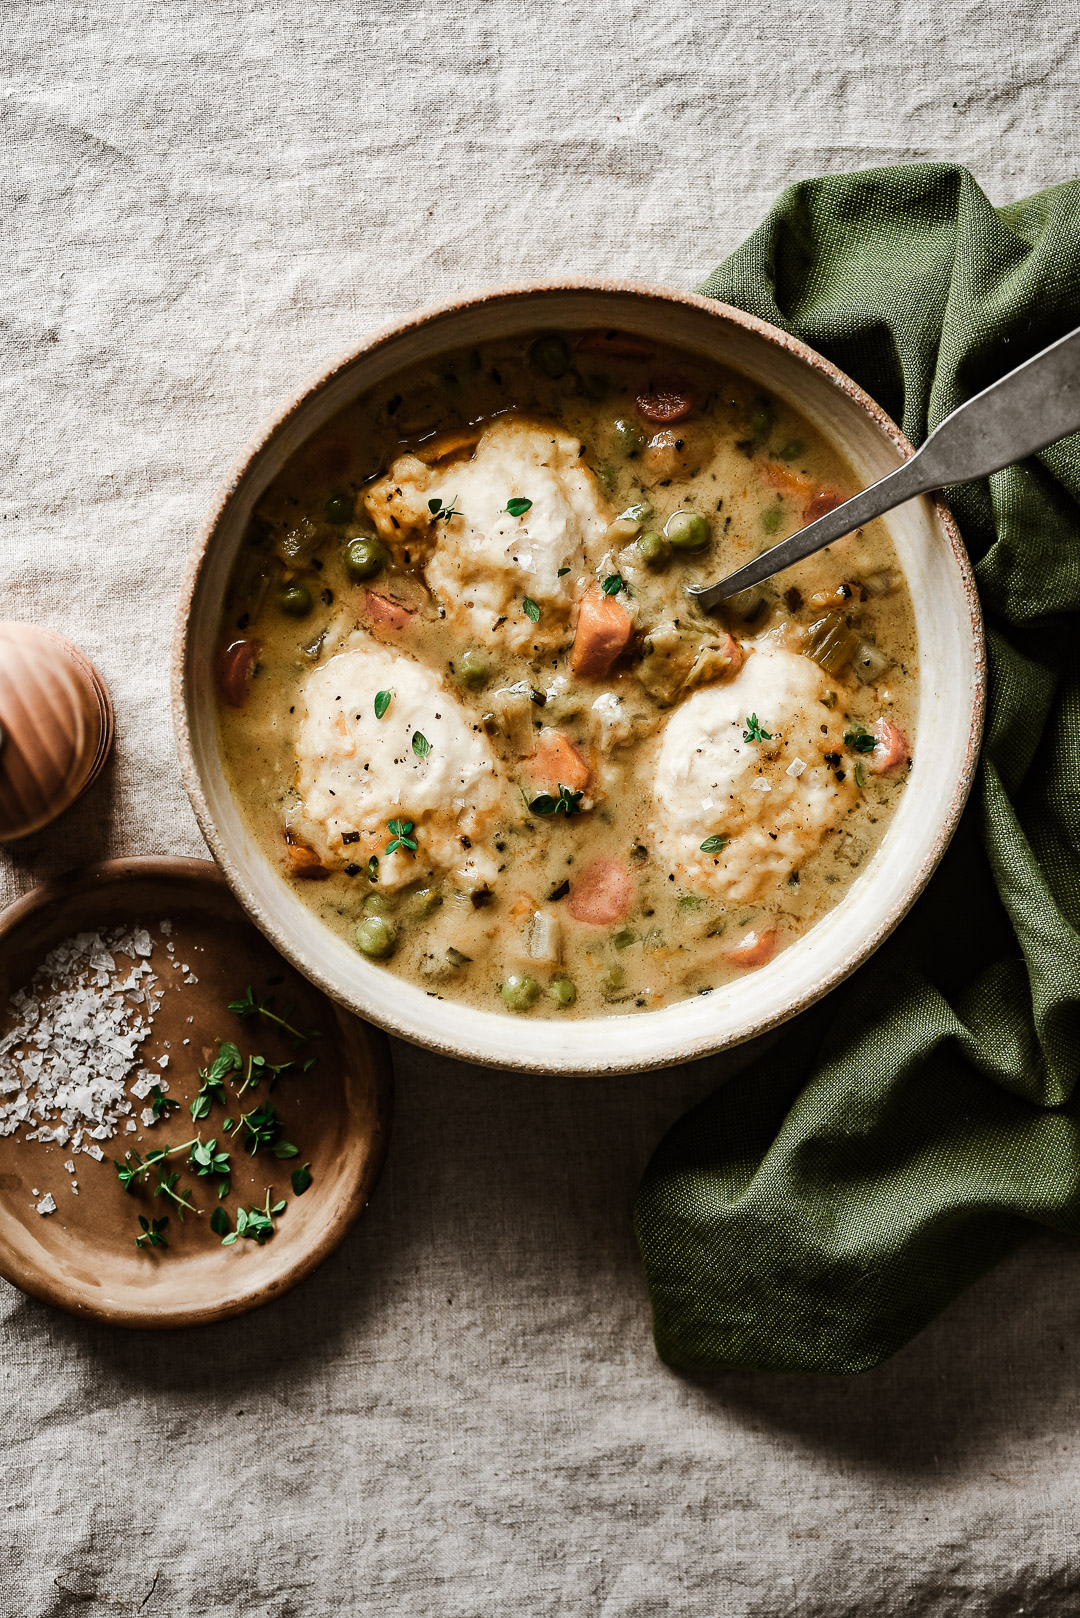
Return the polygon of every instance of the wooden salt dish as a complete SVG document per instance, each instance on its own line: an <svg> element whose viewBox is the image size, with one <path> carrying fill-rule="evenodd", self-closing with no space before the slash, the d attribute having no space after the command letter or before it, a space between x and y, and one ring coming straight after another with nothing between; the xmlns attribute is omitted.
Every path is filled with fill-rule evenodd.
<svg viewBox="0 0 1080 1618"><path fill-rule="evenodd" d="M87 657L77 647L52 630L26 623L0 622L0 843L12 841L40 829L65 811L98 776L112 747L114 724L112 705L104 680Z"/></svg>

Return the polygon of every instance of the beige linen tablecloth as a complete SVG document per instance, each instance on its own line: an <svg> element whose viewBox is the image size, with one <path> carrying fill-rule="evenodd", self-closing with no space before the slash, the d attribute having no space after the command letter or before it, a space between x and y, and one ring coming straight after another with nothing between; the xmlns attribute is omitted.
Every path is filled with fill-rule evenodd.
<svg viewBox="0 0 1080 1618"><path fill-rule="evenodd" d="M668 1123L715 1083L716 1064L614 1082L513 1080L395 1047L399 1108L390 1161L370 1212L342 1249L302 1290L245 1321L166 1338L81 1326L0 1284L0 1610L5 1618L122 1612L274 1618L598 1614L605 1618L805 1618L1063 1614L1077 1607L1079 1257L1070 1243L1043 1237L996 1271L888 1366L857 1382L728 1375L708 1384L676 1378L656 1361L630 1227L630 1202L646 1157ZM255 425L305 375L387 317L479 284L572 270L694 284L752 227L783 183L814 172L936 157L960 159L1000 202L1075 174L1080 23L1074 11L1027 0L802 6L635 1L569 4L226 0L5 0L3 16L2 616L39 620L70 634L98 661L117 699L117 764L76 813L0 859L0 897L80 860L119 852L202 852L177 776L166 697L172 607L186 551L221 473Z"/></svg>

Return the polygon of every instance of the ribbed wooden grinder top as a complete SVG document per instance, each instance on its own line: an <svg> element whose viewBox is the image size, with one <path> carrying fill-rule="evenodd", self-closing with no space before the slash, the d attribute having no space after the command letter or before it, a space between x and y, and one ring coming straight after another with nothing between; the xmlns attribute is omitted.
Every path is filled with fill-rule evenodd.
<svg viewBox="0 0 1080 1618"><path fill-rule="evenodd" d="M40 829L66 810L100 773L112 745L114 721L108 690L98 671L79 649L54 631L28 623L0 622L0 842L8 842Z"/></svg>

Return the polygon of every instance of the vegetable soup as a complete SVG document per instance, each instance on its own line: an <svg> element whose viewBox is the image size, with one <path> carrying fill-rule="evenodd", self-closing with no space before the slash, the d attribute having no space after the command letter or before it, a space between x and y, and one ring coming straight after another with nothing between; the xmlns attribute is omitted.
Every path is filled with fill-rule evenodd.
<svg viewBox="0 0 1080 1618"><path fill-rule="evenodd" d="M286 881L364 956L436 995L535 1018L633 1013L701 993L763 966L841 899L879 846L908 775L917 702L917 647L911 602L887 530L879 521L707 616L686 593L732 570L855 492L851 473L805 419L737 373L623 333L600 331L491 342L413 369L359 398L306 444L260 500L231 580L220 631L220 724L228 777L249 825Z"/></svg>

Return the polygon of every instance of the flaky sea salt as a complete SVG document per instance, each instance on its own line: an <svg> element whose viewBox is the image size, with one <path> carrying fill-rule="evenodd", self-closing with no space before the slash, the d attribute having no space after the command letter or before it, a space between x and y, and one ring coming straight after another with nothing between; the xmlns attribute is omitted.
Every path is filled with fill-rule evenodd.
<svg viewBox="0 0 1080 1618"><path fill-rule="evenodd" d="M807 767L806 762L800 758L796 757L786 769L785 773L790 777L797 779L804 773Z"/></svg>
<svg viewBox="0 0 1080 1618"><path fill-rule="evenodd" d="M132 1105L125 1092L130 1074L138 1065L140 1047L149 1036L156 1005L145 992L158 982L149 960L154 945L146 928L118 928L106 933L86 931L65 939L46 956L30 984L9 998L5 1020L9 1030L0 1040L0 1136L22 1131L23 1138L54 1142L68 1150L71 1164L80 1150L100 1161L105 1156L98 1142L110 1140Z"/></svg>
<svg viewBox="0 0 1080 1618"><path fill-rule="evenodd" d="M753 782L751 789L761 793L765 793L771 791L771 784L761 776Z"/></svg>
<svg viewBox="0 0 1080 1618"><path fill-rule="evenodd" d="M56 1203L51 1193L46 1193L36 1205L36 1209L39 1215L49 1215L56 1211Z"/></svg>

